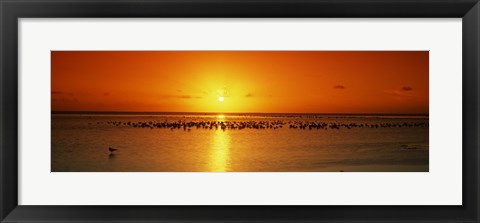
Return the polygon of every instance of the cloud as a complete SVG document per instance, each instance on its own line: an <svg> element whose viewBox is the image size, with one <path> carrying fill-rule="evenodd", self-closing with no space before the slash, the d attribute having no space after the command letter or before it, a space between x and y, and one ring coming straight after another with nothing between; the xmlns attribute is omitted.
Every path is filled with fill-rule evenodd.
<svg viewBox="0 0 480 223"><path fill-rule="evenodd" d="M183 95L176 95L172 97L183 99L199 99L203 98L199 96Z"/></svg>
<svg viewBox="0 0 480 223"><path fill-rule="evenodd" d="M169 99L202 99L202 97L200 96L194 96L185 94L181 95L177 94L167 94L163 95L159 95L156 97L158 100Z"/></svg>
<svg viewBox="0 0 480 223"><path fill-rule="evenodd" d="M341 89L341 90L345 89L345 86L341 85L336 85L332 88L337 89Z"/></svg>
<svg viewBox="0 0 480 223"><path fill-rule="evenodd" d="M414 89L412 87L408 86L404 86L400 89L403 91L411 91Z"/></svg>
<svg viewBox="0 0 480 223"><path fill-rule="evenodd" d="M244 96L247 97L253 97L253 94L249 93L248 93Z"/></svg>
<svg viewBox="0 0 480 223"><path fill-rule="evenodd" d="M413 87L406 85L398 89L394 90L387 90L383 91L383 93L389 95L397 97L406 98L415 97L415 95L413 91Z"/></svg>

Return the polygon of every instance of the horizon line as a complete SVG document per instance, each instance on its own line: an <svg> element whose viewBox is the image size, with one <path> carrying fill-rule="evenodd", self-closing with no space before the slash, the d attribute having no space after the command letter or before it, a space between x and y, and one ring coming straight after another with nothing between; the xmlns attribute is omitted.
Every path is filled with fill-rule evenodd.
<svg viewBox="0 0 480 223"><path fill-rule="evenodd" d="M152 113L177 114L282 114L305 115L392 115L415 116L429 116L429 113L370 113L333 113L311 112L183 112L161 111L51 111L51 114L96 114L94 113L101 114L109 114L107 113L113 114L118 113L129 114Z"/></svg>

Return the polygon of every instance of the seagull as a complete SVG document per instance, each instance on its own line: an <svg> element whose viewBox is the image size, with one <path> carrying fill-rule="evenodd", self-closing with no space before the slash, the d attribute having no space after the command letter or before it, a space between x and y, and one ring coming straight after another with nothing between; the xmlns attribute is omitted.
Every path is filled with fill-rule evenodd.
<svg viewBox="0 0 480 223"><path fill-rule="evenodd" d="M118 150L119 149L115 149L111 147L109 147L108 150L112 153Z"/></svg>

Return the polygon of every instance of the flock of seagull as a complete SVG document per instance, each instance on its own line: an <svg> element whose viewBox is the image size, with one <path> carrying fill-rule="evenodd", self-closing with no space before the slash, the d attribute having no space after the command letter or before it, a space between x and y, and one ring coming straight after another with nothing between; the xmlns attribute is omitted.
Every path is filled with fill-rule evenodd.
<svg viewBox="0 0 480 223"><path fill-rule="evenodd" d="M181 121L157 121L133 122L111 121L105 122L110 125L140 128L148 128L153 129L157 128L162 129L171 129L172 131L178 129L186 131L190 131L193 129L218 129L225 130L230 129L234 130L249 129L277 129L287 127L291 129L316 130L340 129L343 128L347 129L358 128L403 128L424 127L428 127L428 122L398 122L394 123L388 122L372 124L366 123L350 123L328 122L302 121L280 121L282 120L269 121L192 121L179 120ZM100 122L96 124L101 124Z"/></svg>
<svg viewBox="0 0 480 223"><path fill-rule="evenodd" d="M104 122L107 124L119 127L148 128L153 129L165 129L190 131L193 129L211 129L219 130L217 129L225 130L230 129L234 130L249 129L271 129L288 128L292 129L313 130L343 129L362 128L406 128L429 127L429 123L424 121L411 122L399 122L367 123L351 123L329 122L303 121L283 121L279 120L269 121L204 121L190 121L180 120L178 121L147 121L143 122L121 121L110 121ZM115 154L118 149L111 147L108 148L111 156ZM102 122L97 122L97 124L105 124Z"/></svg>

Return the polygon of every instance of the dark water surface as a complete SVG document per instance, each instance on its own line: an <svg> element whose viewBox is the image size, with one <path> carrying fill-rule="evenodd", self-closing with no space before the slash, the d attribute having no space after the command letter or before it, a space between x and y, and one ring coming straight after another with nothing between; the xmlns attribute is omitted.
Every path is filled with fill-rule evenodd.
<svg viewBox="0 0 480 223"><path fill-rule="evenodd" d="M369 172L400 171L429 171L429 152L428 141L429 137L428 116L332 115L258 114L232 114L228 115L208 114L140 113L132 114L85 113L81 114L52 114L52 172L72 171L77 172L224 172L262 172L365 171ZM113 153L108 152L109 146L119 150Z"/></svg>

